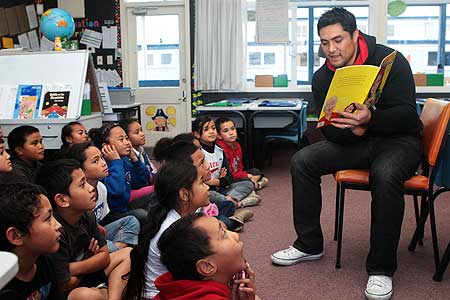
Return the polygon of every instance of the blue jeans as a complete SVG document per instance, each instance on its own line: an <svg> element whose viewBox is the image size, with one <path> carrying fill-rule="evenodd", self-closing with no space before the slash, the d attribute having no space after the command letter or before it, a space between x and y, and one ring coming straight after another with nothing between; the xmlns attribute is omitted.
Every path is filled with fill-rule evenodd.
<svg viewBox="0 0 450 300"><path fill-rule="evenodd" d="M237 201L241 201L242 200L250 194L254 189L254 185L252 181L250 180L240 180L242 181L237 181L231 184L229 187L220 189L218 193L224 194L231 197Z"/></svg>
<svg viewBox="0 0 450 300"><path fill-rule="evenodd" d="M128 245L137 245L138 241L138 237L140 229L140 225L138 219L135 217L130 215L119 219L105 226L107 245L110 253L116 251L120 249L115 243L119 242L124 243Z"/></svg>
<svg viewBox="0 0 450 300"><path fill-rule="evenodd" d="M303 148L296 153L291 161L294 225L298 237L294 244L297 249L310 254L317 254L323 252L323 236L320 223L320 217L322 204L321 187L321 176L345 169L370 169L370 180L372 198L371 207L370 249L366 263L366 268L369 275L383 275L392 276L397 267L397 249L400 236L404 207L403 183L413 175L417 169L422 155L422 145L420 136L404 135L392 137L371 137L354 144L342 145L327 141L322 141Z"/></svg>

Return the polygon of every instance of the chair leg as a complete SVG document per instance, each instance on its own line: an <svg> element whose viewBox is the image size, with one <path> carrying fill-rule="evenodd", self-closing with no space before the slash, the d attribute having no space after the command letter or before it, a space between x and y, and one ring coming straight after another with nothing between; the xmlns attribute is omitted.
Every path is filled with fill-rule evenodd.
<svg viewBox="0 0 450 300"><path fill-rule="evenodd" d="M340 262L341 258L342 242L343 226L344 210L345 194L345 189L341 184L340 188L339 201L339 214L338 233L337 248L336 261L335 268L338 269L342 266Z"/></svg>
<svg viewBox="0 0 450 300"><path fill-rule="evenodd" d="M434 201L435 199L433 194L428 201L429 206L430 222L431 231L432 237L433 249L435 264L436 270L438 269L440 257L439 254L439 248L437 236L437 232L435 218L434 205Z"/></svg>
<svg viewBox="0 0 450 300"><path fill-rule="evenodd" d="M334 235L334 240L337 241L338 224L339 212L339 203L340 187L340 183L338 182L336 182L336 196L335 213L335 218Z"/></svg>
<svg viewBox="0 0 450 300"><path fill-rule="evenodd" d="M417 195L413 195L413 201L415 214L416 224L416 228L419 226L420 222L420 213L419 208L418 199ZM423 245L423 231L421 237L418 241L419 245ZM422 198L422 205L423 203L423 196Z"/></svg>
<svg viewBox="0 0 450 300"><path fill-rule="evenodd" d="M416 246L419 241L419 240L423 239L423 235L425 224L429 213L428 206L424 204L426 203L428 204L425 197L423 198L422 199L422 206L420 214L420 221L414 232L413 236L408 247L409 252L410 251L415 251Z"/></svg>
<svg viewBox="0 0 450 300"><path fill-rule="evenodd" d="M436 271L436 272L433 277L433 280L436 281L441 281L445 271L450 261L450 242L449 242L445 252Z"/></svg>

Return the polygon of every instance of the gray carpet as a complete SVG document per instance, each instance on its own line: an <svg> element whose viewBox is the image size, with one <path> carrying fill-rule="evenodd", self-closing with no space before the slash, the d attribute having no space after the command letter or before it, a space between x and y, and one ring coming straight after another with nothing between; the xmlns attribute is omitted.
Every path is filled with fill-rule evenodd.
<svg viewBox="0 0 450 300"><path fill-rule="evenodd" d="M341 269L335 269L336 243L333 239L335 195L335 182L331 176L324 176L322 180L323 207L321 219L325 242L325 252L322 260L302 263L293 266L279 267L271 264L270 254L291 245L296 237L292 221L292 205L291 180L289 170L289 161L294 151L289 149L286 150L274 150L273 165L266 168L265 173L270 180L269 186L258 193L262 196L262 205L253 208L255 215L254 219L246 224L240 236L244 243L246 258L256 272L256 283L257 293L263 300L274 299L292 300L297 299L364 299L364 290L366 283L365 261L369 245L370 203L370 193L361 191L348 191L346 195L346 206L344 224ZM405 197L406 208L398 254L398 269L394 279L394 300L407 299L450 299L450 269L445 273L443 281L439 283L433 281L434 265L429 227L426 228L424 246L419 246L414 253L408 251L407 247L415 227L412 198ZM450 238L450 193L441 195L436 204L438 232L442 253Z"/></svg>

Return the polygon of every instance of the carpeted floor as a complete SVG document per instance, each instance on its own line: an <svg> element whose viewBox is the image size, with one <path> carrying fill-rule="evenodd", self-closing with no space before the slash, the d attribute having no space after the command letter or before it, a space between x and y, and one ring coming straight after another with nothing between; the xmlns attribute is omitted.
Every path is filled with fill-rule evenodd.
<svg viewBox="0 0 450 300"><path fill-rule="evenodd" d="M335 269L336 242L333 241L335 194L336 185L332 176L323 176L322 183L323 206L321 220L325 243L325 252L322 260L302 263L293 266L279 267L271 264L270 254L291 245L296 237L292 221L292 204L291 181L289 170L290 157L294 154L294 149L274 150L273 165L268 167L264 171L270 182L269 186L258 193L262 196L262 205L253 208L255 215L254 219L246 224L240 236L244 243L246 257L251 266L256 270L256 280L257 294L264 300L268 300L363 299L367 276L365 269L365 261L369 245L370 201L370 193L360 191L350 191L346 193L346 205L343 236L342 269ZM414 253L408 251L407 246L415 227L412 198L405 197L406 206L401 239L398 252L398 270L394 278L394 300L409 299L450 299L450 268L446 273L442 282L438 283L433 281L434 265L429 227L426 228L424 246L419 246ZM450 239L450 192L439 197L436 204L438 231L442 252Z"/></svg>

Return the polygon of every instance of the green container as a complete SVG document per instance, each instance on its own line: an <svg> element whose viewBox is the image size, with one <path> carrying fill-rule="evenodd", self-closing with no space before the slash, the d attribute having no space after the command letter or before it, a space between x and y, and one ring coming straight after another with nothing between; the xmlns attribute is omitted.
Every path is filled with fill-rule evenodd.
<svg viewBox="0 0 450 300"><path fill-rule="evenodd" d="M444 74L427 74L427 86L443 86L444 84Z"/></svg>
<svg viewBox="0 0 450 300"><path fill-rule="evenodd" d="M92 111L92 107L91 100L89 99L85 99L82 101L81 116L87 116L91 115Z"/></svg>
<svg viewBox="0 0 450 300"><path fill-rule="evenodd" d="M284 75L278 75L278 76L273 78L273 87L288 87L288 80L287 75L283 74Z"/></svg>

